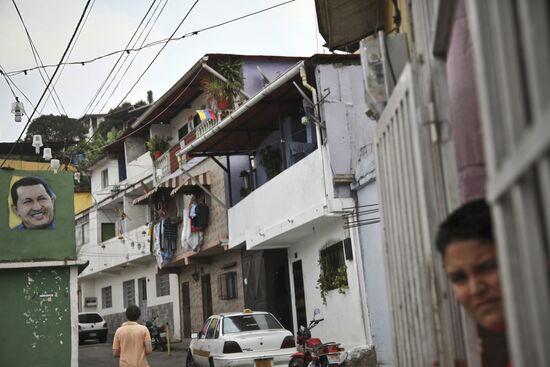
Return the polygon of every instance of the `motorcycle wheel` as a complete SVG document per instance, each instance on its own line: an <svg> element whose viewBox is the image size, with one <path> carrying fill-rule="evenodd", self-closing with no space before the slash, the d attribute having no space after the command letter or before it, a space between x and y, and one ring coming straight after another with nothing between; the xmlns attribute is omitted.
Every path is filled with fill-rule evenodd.
<svg viewBox="0 0 550 367"><path fill-rule="evenodd" d="M187 355L186 362L186 367L196 367L192 356L190 351L189 350Z"/></svg>
<svg viewBox="0 0 550 367"><path fill-rule="evenodd" d="M305 363L304 359L300 358L295 358L297 359L291 359L289 363L289 367L305 367Z"/></svg>

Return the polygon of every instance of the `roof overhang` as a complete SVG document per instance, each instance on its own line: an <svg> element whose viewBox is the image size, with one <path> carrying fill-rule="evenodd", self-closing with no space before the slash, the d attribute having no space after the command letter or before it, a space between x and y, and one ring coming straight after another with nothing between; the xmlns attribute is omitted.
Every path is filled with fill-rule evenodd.
<svg viewBox="0 0 550 367"><path fill-rule="evenodd" d="M301 86L300 68L304 66L304 61L299 61L290 70L273 81L244 104L227 116L209 131L190 143L180 151L177 155L202 156L240 155L248 154L250 150L257 146L271 133L279 130L279 117L298 111L296 104L302 105L302 97L293 82Z"/></svg>

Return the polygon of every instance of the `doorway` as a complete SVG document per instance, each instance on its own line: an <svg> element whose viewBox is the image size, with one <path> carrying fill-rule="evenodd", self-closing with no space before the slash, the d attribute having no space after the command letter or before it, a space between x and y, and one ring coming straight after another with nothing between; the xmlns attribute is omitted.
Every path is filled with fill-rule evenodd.
<svg viewBox="0 0 550 367"><path fill-rule="evenodd" d="M301 260L293 262L292 266L293 270L293 280L295 292L295 302L297 321L297 325L298 329L301 325L307 326L307 320L306 307L304 286L303 279L302 263Z"/></svg>
<svg viewBox="0 0 550 367"><path fill-rule="evenodd" d="M184 338L191 338L191 312L190 297L189 282L185 282L181 284L182 297L182 303L183 335Z"/></svg>
<svg viewBox="0 0 550 367"><path fill-rule="evenodd" d="M138 305L141 311L146 310L147 310L147 282L145 277L138 279Z"/></svg>
<svg viewBox="0 0 550 367"><path fill-rule="evenodd" d="M203 304L203 321L206 321L208 317L212 315L213 311L212 300L212 296L211 285L210 274L206 274L201 277L202 302Z"/></svg>

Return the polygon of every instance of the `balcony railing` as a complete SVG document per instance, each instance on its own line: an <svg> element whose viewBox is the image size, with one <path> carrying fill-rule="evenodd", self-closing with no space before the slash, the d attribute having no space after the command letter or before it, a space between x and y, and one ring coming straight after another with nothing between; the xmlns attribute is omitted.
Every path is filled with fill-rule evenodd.
<svg viewBox="0 0 550 367"><path fill-rule="evenodd" d="M161 182L163 178L167 177L171 173L170 158L170 151L168 150L157 159L154 162L154 181L155 185Z"/></svg>

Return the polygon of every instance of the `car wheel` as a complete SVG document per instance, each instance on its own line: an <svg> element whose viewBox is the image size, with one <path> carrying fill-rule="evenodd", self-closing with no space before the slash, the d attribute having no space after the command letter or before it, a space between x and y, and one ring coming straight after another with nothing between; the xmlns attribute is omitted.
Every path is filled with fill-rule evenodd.
<svg viewBox="0 0 550 367"><path fill-rule="evenodd" d="M186 367L196 367L190 350L189 349L187 356L186 363Z"/></svg>

